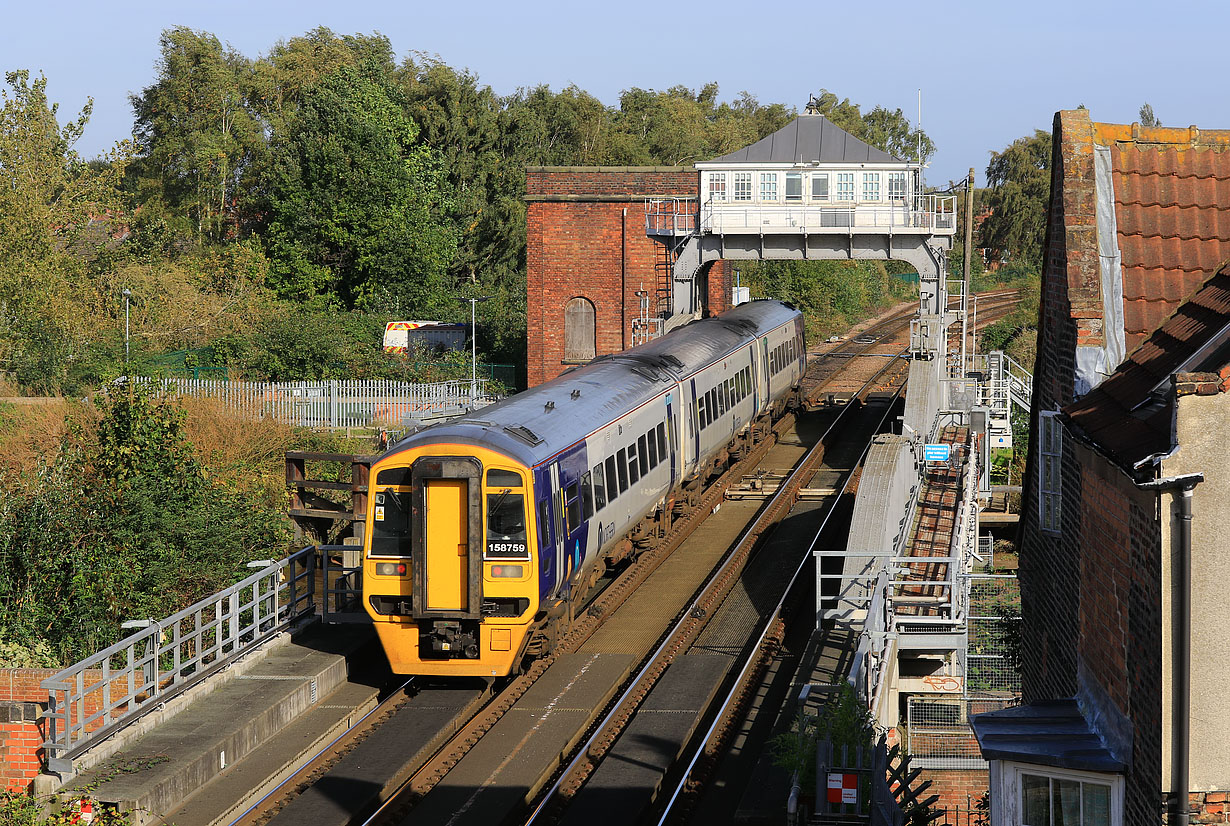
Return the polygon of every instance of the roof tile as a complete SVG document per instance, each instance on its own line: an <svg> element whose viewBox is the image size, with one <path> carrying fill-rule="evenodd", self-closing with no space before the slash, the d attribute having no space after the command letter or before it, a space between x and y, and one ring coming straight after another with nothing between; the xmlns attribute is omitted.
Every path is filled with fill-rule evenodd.
<svg viewBox="0 0 1230 826"><path fill-rule="evenodd" d="M1173 303L1165 300L1125 300L1125 326L1130 330L1143 328L1153 330L1150 335L1129 332L1127 338L1131 352L1114 373L1083 398L1064 408L1072 423L1128 467L1155 453L1168 451L1172 445L1171 425L1173 397L1167 396L1160 405L1152 390L1200 351L1203 346L1215 337L1228 337L1230 328L1230 263L1209 276L1189 298L1175 309ZM1215 369L1223 365L1189 365L1194 370ZM1172 273L1177 283L1181 274ZM1185 282L1191 274L1182 273Z"/></svg>

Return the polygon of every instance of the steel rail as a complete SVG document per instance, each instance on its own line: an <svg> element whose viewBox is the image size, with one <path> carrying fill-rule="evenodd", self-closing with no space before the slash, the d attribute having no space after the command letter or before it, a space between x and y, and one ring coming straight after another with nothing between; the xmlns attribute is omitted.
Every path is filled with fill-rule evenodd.
<svg viewBox="0 0 1230 826"><path fill-rule="evenodd" d="M291 774L249 807L237 817L230 821L228 826L236 826L291 783L301 779L303 775L327 765L327 761L322 761L322 757L339 743L354 733L374 714L391 706L416 679L412 675L399 687L394 690L383 700L379 702L352 725L319 750L302 766Z"/></svg>
<svg viewBox="0 0 1230 826"><path fill-rule="evenodd" d="M541 795L539 803L524 823L533 824L583 761L589 759L593 748L599 740L610 737L610 732L606 731L614 719L622 713L626 713L625 704L639 692L650 673L656 669L667 649L676 643L689 623L702 608L701 603L734 566L746 564L753 548L748 548L745 553L739 552L749 540L753 542L781 520L772 513L780 501L790 498L792 506L798 493L793 482L812 471L811 460L818 450L822 453L825 440L839 425L844 425L843 419L852 406L846 406L800 460L772 498L758 513L750 525L743 530L732 551L711 574L699 590L700 596L692 600L669 630L664 635L660 643L619 697L610 704L610 709L587 740L575 750L575 755L550 788ZM880 371L862 386L856 396L870 391L871 386L880 376ZM703 612L708 621L713 615Z"/></svg>
<svg viewBox="0 0 1230 826"><path fill-rule="evenodd" d="M674 806L690 779L695 768L715 734L725 721L728 710L746 689L744 683L748 675L761 658L764 644L776 622L781 616L790 593L796 584L837 506L837 497L834 497L815 532L807 548L772 612L765 620L762 630L754 646L750 648L744 665L704 736L697 746L692 757L679 780L658 821L658 826L663 826L672 812ZM842 479L842 491L848 485L857 467L862 465L871 446L870 441L860 455L858 460ZM883 425L892 409L891 402L886 408L876 429ZM893 402L899 397L904 385L900 385L894 394Z"/></svg>

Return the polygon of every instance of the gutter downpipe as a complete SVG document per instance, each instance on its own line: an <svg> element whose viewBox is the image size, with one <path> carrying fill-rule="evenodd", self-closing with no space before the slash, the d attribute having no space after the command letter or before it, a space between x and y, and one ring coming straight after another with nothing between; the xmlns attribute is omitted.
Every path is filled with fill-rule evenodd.
<svg viewBox="0 0 1230 826"><path fill-rule="evenodd" d="M620 316L621 322L621 350L628 350L627 335L627 273L626 269L627 259L626 239L627 207L622 209L621 228L621 302Z"/></svg>
<svg viewBox="0 0 1230 826"><path fill-rule="evenodd" d="M1172 680L1172 694L1175 698L1175 718L1172 750L1172 785L1174 789L1174 807L1172 823L1178 826L1190 826L1189 785L1190 775L1191 605L1191 533L1193 489L1205 479L1203 473L1193 473L1137 483L1137 488L1160 492L1168 490L1179 494L1180 514L1179 530L1180 552L1178 561L1181 571L1176 571L1178 582L1176 609L1178 627L1176 664Z"/></svg>

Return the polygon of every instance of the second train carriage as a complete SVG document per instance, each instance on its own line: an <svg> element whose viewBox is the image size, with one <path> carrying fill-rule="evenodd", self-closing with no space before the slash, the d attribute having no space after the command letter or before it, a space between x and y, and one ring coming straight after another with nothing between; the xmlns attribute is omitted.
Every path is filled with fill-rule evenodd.
<svg viewBox="0 0 1230 826"><path fill-rule="evenodd" d="M573 369L551 381L462 418L425 429L402 441L372 466L364 552L364 603L395 673L467 676L503 676L513 672L531 644L537 647L571 609L573 593L594 580L607 561L628 555L637 531L681 489L696 489L721 462L734 437L785 408L805 369L802 316L790 304L756 300L714 318L693 322L654 341Z"/></svg>

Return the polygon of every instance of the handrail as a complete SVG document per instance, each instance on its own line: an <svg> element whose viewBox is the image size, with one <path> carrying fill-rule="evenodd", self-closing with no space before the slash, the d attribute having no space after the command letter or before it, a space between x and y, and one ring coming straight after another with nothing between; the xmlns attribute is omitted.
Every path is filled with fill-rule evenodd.
<svg viewBox="0 0 1230 826"><path fill-rule="evenodd" d="M49 692L48 710L41 716L47 721L47 739L42 745L48 755L47 768L56 772L73 772L73 759L98 742L196 684L317 609L315 589L315 547L308 547L272 564L233 585L162 620L149 620L146 628L44 679L40 685Z"/></svg>

